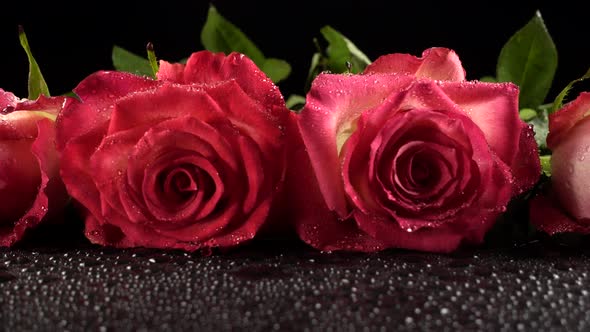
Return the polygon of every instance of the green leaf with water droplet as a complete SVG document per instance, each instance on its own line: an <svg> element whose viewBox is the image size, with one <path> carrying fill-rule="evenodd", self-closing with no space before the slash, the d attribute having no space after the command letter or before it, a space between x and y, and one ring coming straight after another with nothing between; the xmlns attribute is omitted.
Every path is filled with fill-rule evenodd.
<svg viewBox="0 0 590 332"><path fill-rule="evenodd" d="M250 58L273 82L277 83L287 78L291 71L291 67L286 61L272 58L266 58L261 50L236 26L221 15L212 4L209 9L207 18L201 32L201 41L206 50L213 52L221 52L228 54L232 52L236 52L244 54Z"/></svg>
<svg viewBox="0 0 590 332"><path fill-rule="evenodd" d="M293 110L298 111L302 109L305 104L305 100L306 101L305 97L300 95L293 94L291 95L290 95L286 102L286 104L287 108Z"/></svg>
<svg viewBox="0 0 590 332"><path fill-rule="evenodd" d="M337 73L341 73L348 72L347 63L348 61L351 65L351 73L359 73L363 71L367 65L371 63L370 59L352 42L338 31L330 26L324 26L320 31L329 44L326 49L328 70Z"/></svg>
<svg viewBox="0 0 590 332"><path fill-rule="evenodd" d="M552 39L547 30L540 13L537 11L532 19L522 28L514 34L502 48L497 65L497 77L499 82L512 82L520 86L520 98L519 103L521 108L536 108L543 103L551 86L557 67L557 51Z"/></svg>
<svg viewBox="0 0 590 332"><path fill-rule="evenodd" d="M570 82L559 94L556 98L553 103L553 105L550 111L550 114L558 110L563 106L563 102L565 98L574 85L575 84L582 81L587 79L590 78L590 69L588 69L588 71L581 77Z"/></svg>
<svg viewBox="0 0 590 332"><path fill-rule="evenodd" d="M112 51L112 60L114 68L119 71L129 72L134 74L147 76L151 77L155 77L152 67L147 59L128 51L120 47L115 45Z"/></svg>
<svg viewBox="0 0 590 332"><path fill-rule="evenodd" d="M536 117L535 117L528 121L525 122L532 125L535 133L535 139L538 146L541 151L547 151L546 139L549 131L548 124L548 119L547 110L541 109L536 112Z"/></svg>
<svg viewBox="0 0 590 332"><path fill-rule="evenodd" d="M50 96L49 90L47 85L42 74L38 64L32 54L26 35L22 26L19 26L19 37L20 43L27 55L29 64L28 89L28 99L32 100L36 100L40 95Z"/></svg>

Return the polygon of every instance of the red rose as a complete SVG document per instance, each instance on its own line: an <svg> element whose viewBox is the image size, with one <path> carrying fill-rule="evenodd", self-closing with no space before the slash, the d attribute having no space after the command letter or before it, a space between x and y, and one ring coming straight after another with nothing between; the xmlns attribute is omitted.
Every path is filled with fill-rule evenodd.
<svg viewBox="0 0 590 332"><path fill-rule="evenodd" d="M231 246L252 238L267 218L274 194L282 185L285 167L283 128L289 112L277 87L245 56L236 53L226 56L203 51L192 55L185 66L161 61L157 80L119 72L98 72L83 80L75 90L81 101L68 104L58 119L58 147L63 152L61 173L69 193L87 209L85 235L94 243L119 247L133 247L138 246L195 250L202 247Z"/></svg>
<svg viewBox="0 0 590 332"><path fill-rule="evenodd" d="M65 102L65 97L47 98L42 96L36 101L20 100L11 93L0 89L0 246L10 246L21 239L27 230L35 227L53 215L57 214L65 204L67 197L59 176L58 156L55 147L55 131L54 122L57 114Z"/></svg>
<svg viewBox="0 0 590 332"><path fill-rule="evenodd" d="M590 207L588 203L590 199L590 169L588 165L590 158L590 120L588 116L590 109L590 93L586 92L580 94L577 99L567 104L561 109L549 116L549 134L547 138L547 145L552 150L551 167L551 183L544 193L531 200L530 213L531 222L540 229L550 234L569 232L581 233L586 234L590 233Z"/></svg>
<svg viewBox="0 0 590 332"><path fill-rule="evenodd" d="M446 252L456 249L461 242L479 243L512 197L531 187L540 176L540 165L532 130L518 117L518 87L508 83L496 84L464 81L464 71L456 54L451 50L436 48L425 51L422 58L399 54L384 56L368 67L364 75L341 75L321 74L316 78L308 95L305 107L296 119L305 148L294 151L289 189L294 196L292 210L299 236L310 245L323 250L346 250L373 251L390 247Z"/></svg>

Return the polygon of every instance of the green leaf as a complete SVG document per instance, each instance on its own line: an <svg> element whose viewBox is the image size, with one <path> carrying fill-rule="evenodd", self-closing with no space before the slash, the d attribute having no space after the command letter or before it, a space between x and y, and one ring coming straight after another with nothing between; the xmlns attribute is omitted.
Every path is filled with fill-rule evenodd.
<svg viewBox="0 0 590 332"><path fill-rule="evenodd" d="M371 63L370 59L361 51L348 39L338 31L329 26L324 26L320 31L329 44L326 50L328 57L328 67L332 72L341 73L347 72L348 70L346 63L348 62L352 65L351 69L352 73L359 73L363 71L367 65Z"/></svg>
<svg viewBox="0 0 590 332"><path fill-rule="evenodd" d="M153 45L150 41L147 45L147 51L148 61L152 70L153 76L154 77L156 77L159 70L159 68L154 49Z"/></svg>
<svg viewBox="0 0 590 332"><path fill-rule="evenodd" d="M287 78L291 71L291 66L286 61L278 59L271 58L266 59L261 68L262 71L266 73L273 82L277 83Z"/></svg>
<svg viewBox="0 0 590 332"><path fill-rule="evenodd" d="M148 60L142 57L128 51L118 46L114 46L112 53L112 59L113 65L116 70L121 71L133 73L139 75L143 75L153 77L153 70Z"/></svg>
<svg viewBox="0 0 590 332"><path fill-rule="evenodd" d="M497 81L497 79L495 77L491 76L484 76L480 78L480 81L483 82L496 83Z"/></svg>
<svg viewBox="0 0 590 332"><path fill-rule="evenodd" d="M563 105L563 101L573 86L573 85L586 79L590 78L590 69L588 69L588 71L581 77L570 82L558 95L555 99L553 103L553 105L551 109L550 114L560 109Z"/></svg>
<svg viewBox="0 0 590 332"><path fill-rule="evenodd" d="M265 58L263 54L253 42L239 29L233 24L219 14L215 7L211 4L205 24L201 32L201 41L205 49L214 52L221 52L228 54L235 51L246 55L260 67L264 64Z"/></svg>
<svg viewBox="0 0 590 332"><path fill-rule="evenodd" d="M538 10L534 17L521 29L514 34L502 48L497 65L497 77L499 82L512 82L520 86L520 108L535 108L543 103L551 86L557 66L557 51Z"/></svg>
<svg viewBox="0 0 590 332"><path fill-rule="evenodd" d="M206 50L213 52L221 52L228 54L232 52L236 52L244 54L250 58L260 69L276 83L287 78L291 71L291 67L286 61L272 58L266 58L261 50L237 27L222 16L212 4L210 6L207 18L201 32L201 41Z"/></svg>
<svg viewBox="0 0 590 332"><path fill-rule="evenodd" d="M541 109L537 112L537 116L531 120L526 123L533 125L535 134L535 139L541 151L547 150L546 139L549 131L548 124L548 118L546 110Z"/></svg>
<svg viewBox="0 0 590 332"><path fill-rule="evenodd" d="M540 156L541 167L546 176L551 176L551 155L543 155L545 156Z"/></svg>
<svg viewBox="0 0 590 332"><path fill-rule="evenodd" d="M524 121L529 121L536 117L537 117L537 111L536 111L533 109L526 108L520 110L519 113L520 118Z"/></svg>
<svg viewBox="0 0 590 332"><path fill-rule="evenodd" d="M21 45L26 53L28 58L29 65L28 88L28 99L32 100L36 100L40 95L50 96L49 90L38 65L32 54L26 35L22 26L19 26L19 37Z"/></svg>
<svg viewBox="0 0 590 332"><path fill-rule="evenodd" d="M288 109L297 110L297 111L301 109L305 105L305 101L306 101L304 96L293 94L294 95L290 95L286 102L286 105Z"/></svg>

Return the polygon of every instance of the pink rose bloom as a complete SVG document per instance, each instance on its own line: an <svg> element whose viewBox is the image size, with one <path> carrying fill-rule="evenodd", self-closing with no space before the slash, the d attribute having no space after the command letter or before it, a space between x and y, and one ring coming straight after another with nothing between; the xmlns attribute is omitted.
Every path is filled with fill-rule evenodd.
<svg viewBox="0 0 590 332"><path fill-rule="evenodd" d="M567 104L561 109L549 116L549 134L547 138L547 146L552 150L551 167L551 184L542 194L531 200L530 213L531 222L541 230L550 234L565 232L590 233L590 117L586 117L590 111L590 92L580 93L577 99Z"/></svg>
<svg viewBox="0 0 590 332"><path fill-rule="evenodd" d="M267 220L273 200L283 184L285 171L284 127L289 114L280 91L252 61L243 55L235 53L228 55L203 51L192 54L186 65L161 62L157 80L121 72L97 72L84 79L74 90L81 99L67 105L58 118L58 147L62 153L61 174L69 192L84 208L86 237L93 243L123 248L128 247L177 248L191 251L202 248L235 246L253 238Z"/></svg>
<svg viewBox="0 0 590 332"><path fill-rule="evenodd" d="M59 165L58 155L55 148L55 118L67 99L61 97L49 98L42 96L35 101L20 99L13 94L0 89L0 246L11 246L22 238L28 230L37 226L60 212L68 199L59 176Z"/></svg>
<svg viewBox="0 0 590 332"><path fill-rule="evenodd" d="M316 248L328 251L337 250L374 251L390 247L442 252L452 251L462 243L479 244L512 197L530 188L538 179L540 172L538 153L532 130L518 116L518 87L509 83L497 84L465 81L465 73L456 54L448 49L434 48L424 51L422 58L404 54L393 54L380 57L360 75L321 74L314 81L304 109L295 117L300 133L300 139L295 128L291 128L294 149L290 153L292 158L287 176L292 197L290 213L301 239Z"/></svg>

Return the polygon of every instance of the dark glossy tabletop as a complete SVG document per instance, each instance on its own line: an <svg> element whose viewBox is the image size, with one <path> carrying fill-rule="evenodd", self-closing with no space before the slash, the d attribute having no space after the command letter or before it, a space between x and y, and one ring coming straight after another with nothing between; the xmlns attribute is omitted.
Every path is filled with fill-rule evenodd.
<svg viewBox="0 0 590 332"><path fill-rule="evenodd" d="M5 330L67 330L71 331L168 330L246 330L250 331L285 330L465 330L590 330L590 276L590 250L539 241L516 247L489 249L465 250L451 255L427 254L392 249L378 254L320 253L299 244L276 241L258 242L225 252L195 253L141 249L123 250L95 247L80 240L73 244L27 245L11 249L0 249L0 321Z"/></svg>

